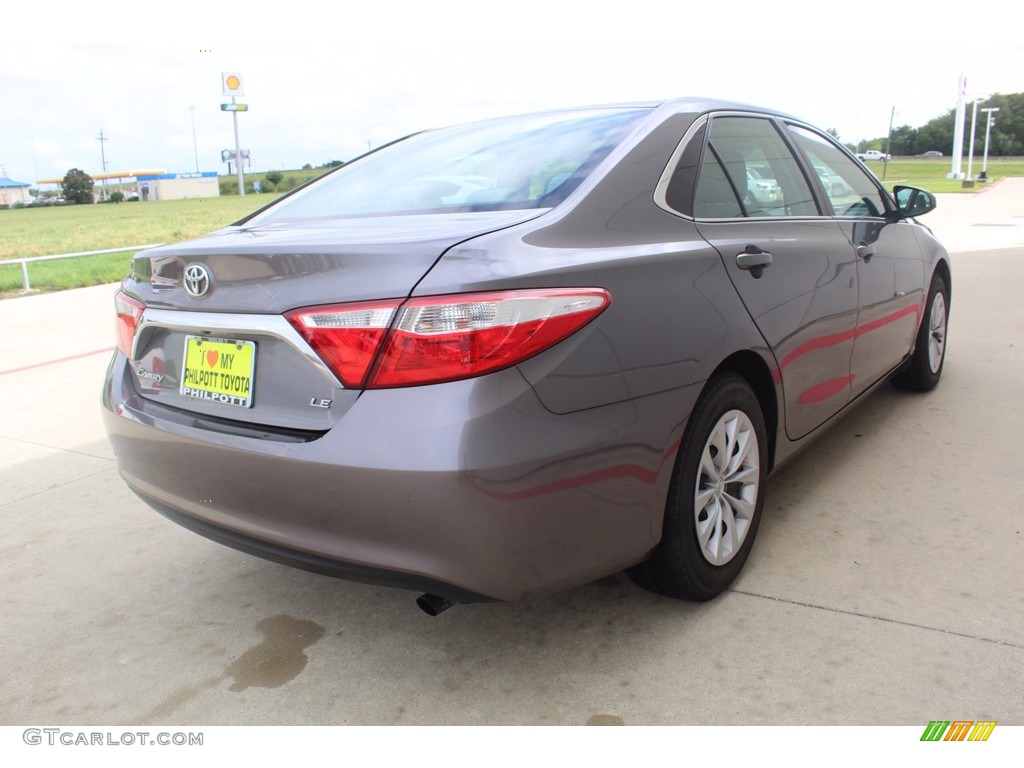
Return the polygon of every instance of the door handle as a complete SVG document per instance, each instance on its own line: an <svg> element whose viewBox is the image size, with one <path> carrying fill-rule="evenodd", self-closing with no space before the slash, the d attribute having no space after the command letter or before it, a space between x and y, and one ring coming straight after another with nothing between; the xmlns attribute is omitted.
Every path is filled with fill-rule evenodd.
<svg viewBox="0 0 1024 768"><path fill-rule="evenodd" d="M856 254L866 262L870 261L871 257L875 255L875 247L862 240L856 247Z"/></svg>
<svg viewBox="0 0 1024 768"><path fill-rule="evenodd" d="M755 245L750 244L746 246L744 251L736 256L737 267L750 272L753 278L759 279L764 269L772 264L773 260L772 254L762 250Z"/></svg>

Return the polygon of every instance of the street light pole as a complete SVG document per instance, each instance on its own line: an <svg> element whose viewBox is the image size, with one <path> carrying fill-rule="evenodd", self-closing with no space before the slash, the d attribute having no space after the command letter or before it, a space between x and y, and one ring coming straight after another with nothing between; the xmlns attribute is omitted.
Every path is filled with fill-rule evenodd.
<svg viewBox="0 0 1024 768"><path fill-rule="evenodd" d="M200 170L199 165L195 121L195 106L190 106L193 136L196 170L197 174Z"/></svg>
<svg viewBox="0 0 1024 768"><path fill-rule="evenodd" d="M981 173L981 178L987 180L987 166L989 146L990 130L995 121L990 113L999 111L999 107L992 107L990 108L983 108L981 111L986 113L986 133L984 154L983 169Z"/></svg>

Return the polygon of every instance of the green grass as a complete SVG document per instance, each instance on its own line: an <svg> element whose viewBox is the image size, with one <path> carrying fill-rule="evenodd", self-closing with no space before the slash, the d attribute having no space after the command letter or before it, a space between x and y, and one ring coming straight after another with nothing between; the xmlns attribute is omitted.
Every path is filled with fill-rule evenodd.
<svg viewBox="0 0 1024 768"><path fill-rule="evenodd" d="M121 253L44 262L28 265L30 285L33 290L46 291L116 282L128 274L133 253L128 251ZM20 293L22 286L22 275L19 265L5 265L0 264L0 296L6 298Z"/></svg>
<svg viewBox="0 0 1024 768"><path fill-rule="evenodd" d="M20 264L3 265L5 259L97 250L157 243L171 243L195 238L230 224L276 198L275 194L249 195L242 197L235 195L201 199L15 209L0 211L0 294L9 295L22 287ZM39 262L28 264L29 281L34 290L56 290L118 281L128 273L132 251L122 253Z"/></svg>
<svg viewBox="0 0 1024 768"><path fill-rule="evenodd" d="M260 181L263 193L271 192L275 194L281 194L325 173L332 169L323 168L284 171L286 170L276 171L282 175L282 179L275 188L265 177L274 170L257 173L246 173L244 177L248 191L253 181ZM218 179L222 195L237 194L237 176L220 175Z"/></svg>
<svg viewBox="0 0 1024 768"><path fill-rule="evenodd" d="M883 183L890 191L894 184L902 184L921 187L935 193L973 191L984 185L978 184L974 190L964 189L962 181L946 179L946 174L950 172L952 159L948 157L931 159L905 158L897 157L888 162L883 174L883 163L876 161L869 161L865 164ZM1024 158L1015 158L994 160L990 158L988 165L988 178L993 181L1009 176L1024 176ZM979 176L982 166L982 160L978 158L974 161L972 172L974 176ZM964 157L962 172L967 173L967 162Z"/></svg>
<svg viewBox="0 0 1024 768"><path fill-rule="evenodd" d="M7 259L96 250L160 242L174 242L198 237L227 225L276 198L273 194L213 197L202 199L139 202L116 204L61 206L0 210L0 260Z"/></svg>

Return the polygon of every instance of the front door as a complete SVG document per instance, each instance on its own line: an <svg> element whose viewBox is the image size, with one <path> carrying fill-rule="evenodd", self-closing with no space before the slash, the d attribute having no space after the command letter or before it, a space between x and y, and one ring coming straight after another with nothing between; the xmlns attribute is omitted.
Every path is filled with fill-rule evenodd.
<svg viewBox="0 0 1024 768"><path fill-rule="evenodd" d="M885 216L890 206L877 182L828 139L803 127L790 125L787 129L812 166L833 210L835 220L857 255L858 293L859 310L851 364L851 396L857 396L895 368L911 351L920 321L920 313L924 298L920 287L926 283L922 272L924 267L913 225L904 221L894 222Z"/></svg>

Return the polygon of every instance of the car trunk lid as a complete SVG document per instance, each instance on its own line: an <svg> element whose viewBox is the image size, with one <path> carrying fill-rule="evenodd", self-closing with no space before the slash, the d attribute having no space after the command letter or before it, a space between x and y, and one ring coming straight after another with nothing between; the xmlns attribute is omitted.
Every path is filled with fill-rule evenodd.
<svg viewBox="0 0 1024 768"><path fill-rule="evenodd" d="M129 347L129 373L138 392L146 400L209 418L210 424L223 419L306 431L329 430L358 396L358 390L346 389L283 315L299 307L406 297L450 246L538 215L540 210L399 216L302 222L270 227L232 227L194 241L154 249L137 255L122 289L146 306ZM201 267L205 275L190 294L185 279L189 267Z"/></svg>

